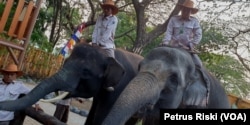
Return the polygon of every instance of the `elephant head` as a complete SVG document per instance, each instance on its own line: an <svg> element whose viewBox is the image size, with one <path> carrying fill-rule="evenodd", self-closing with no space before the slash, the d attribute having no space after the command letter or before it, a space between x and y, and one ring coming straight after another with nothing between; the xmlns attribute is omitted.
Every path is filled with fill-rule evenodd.
<svg viewBox="0 0 250 125"><path fill-rule="evenodd" d="M101 88L110 87L115 87L119 82L122 78L125 72L124 67L114 59L110 57L106 57L96 49L89 45L83 44L79 44L75 46L70 57L67 58L64 63L60 70L52 76L48 78L43 80L28 94L22 98L14 101L8 101L0 103L0 110L19 110L27 107L33 104L46 95L52 92L61 90L62 91L68 91L71 97L78 97L89 98L94 96L98 93Z"/></svg>
<svg viewBox="0 0 250 125"><path fill-rule="evenodd" d="M68 97L79 97L88 98L93 97L93 103L85 124L88 125L99 125L104 119L106 115L107 115L116 99L117 99L122 91L127 85L131 79L135 76L138 71L138 67L139 63L143 58L142 56L120 49L115 49L115 55L116 59L111 58L106 56L102 53L102 49L94 48L90 45L79 43L74 48L71 54L65 61L63 65L59 71L52 76L48 78L43 80L29 93L25 96L17 100L10 101L0 102L0 110L8 110L10 111L19 110L30 106L46 95L52 92L59 91L65 91L69 92ZM114 88L114 91L111 92L106 90L106 88Z"/></svg>
<svg viewBox="0 0 250 125"><path fill-rule="evenodd" d="M182 49L178 48L163 47L159 47L152 50L149 53L139 65L139 72L130 82L118 98L109 114L104 121L103 125L120 125L124 124L127 119L131 116L138 111L141 111L141 109L153 109L153 111L161 109L161 108L170 109L193 107L206 108L230 108L226 93L225 93L224 89L216 79L203 68L201 70L197 70L190 54L186 51ZM158 118L161 116L157 116Z"/></svg>

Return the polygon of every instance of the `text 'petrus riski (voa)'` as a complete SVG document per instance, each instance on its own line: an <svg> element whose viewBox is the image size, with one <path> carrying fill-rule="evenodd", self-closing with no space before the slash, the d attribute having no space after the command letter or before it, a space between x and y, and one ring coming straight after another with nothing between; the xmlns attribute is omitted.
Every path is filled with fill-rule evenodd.
<svg viewBox="0 0 250 125"><path fill-rule="evenodd" d="M243 110L237 109L216 109L212 110L204 109L205 110L199 109L175 109L177 110L171 109L172 110L166 109L162 109L160 113L161 117L161 123L177 123L182 121L195 123L223 123L223 125L229 123L227 124L234 122L232 123L237 123L242 125L249 124L250 118L250 109Z"/></svg>

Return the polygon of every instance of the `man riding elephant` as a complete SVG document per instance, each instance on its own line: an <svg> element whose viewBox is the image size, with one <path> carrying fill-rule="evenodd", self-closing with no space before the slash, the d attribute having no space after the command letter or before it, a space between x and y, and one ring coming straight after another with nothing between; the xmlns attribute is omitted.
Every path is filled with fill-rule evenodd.
<svg viewBox="0 0 250 125"><path fill-rule="evenodd" d="M159 125L160 113L160 109L175 109L180 108L185 109L189 108L212 109L230 109L230 104L226 92L219 80L218 80L209 72L204 68L202 73L196 68L192 58L190 54L185 50L181 48L173 47L157 47L150 51L144 58L140 63L139 67L139 71L136 76L132 79L128 85L123 91L119 97L114 104L110 112L104 121L102 125L123 125L127 120L129 118L136 113L144 113L145 118L143 121L143 125Z"/></svg>
<svg viewBox="0 0 250 125"><path fill-rule="evenodd" d="M181 11L181 15L177 15L170 18L165 35L165 36L161 45L177 47L180 47L192 52L191 53L192 57L197 67L202 67L202 63L199 57L196 53L194 49L195 46L200 43L200 42L202 38L202 30L199 23L198 19L193 16L191 16L191 14L195 14L199 11L198 10L197 8L194 8L194 2L190 0L184 0L186 1L182 4L177 5L180 7Z"/></svg>

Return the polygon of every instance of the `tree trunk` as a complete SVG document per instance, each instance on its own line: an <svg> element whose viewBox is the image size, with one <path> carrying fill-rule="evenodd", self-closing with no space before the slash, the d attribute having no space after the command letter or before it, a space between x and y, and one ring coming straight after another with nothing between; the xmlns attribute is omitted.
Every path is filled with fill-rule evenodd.
<svg viewBox="0 0 250 125"><path fill-rule="evenodd" d="M151 31L150 32L146 32L146 27L147 19L145 16L145 11L146 7L154 0L145 0L142 2L137 1L139 0L133 0L133 4L135 9L137 21L137 30L136 39L132 50L134 53L141 54L143 50L143 47L147 46L149 43L153 43L151 42L158 37L166 31L167 25L169 21L169 20L172 16L176 15L180 12L180 8L176 5L174 9L171 13L169 17L164 23L157 26ZM178 0L178 3L176 4L181 4L185 1L183 0Z"/></svg>

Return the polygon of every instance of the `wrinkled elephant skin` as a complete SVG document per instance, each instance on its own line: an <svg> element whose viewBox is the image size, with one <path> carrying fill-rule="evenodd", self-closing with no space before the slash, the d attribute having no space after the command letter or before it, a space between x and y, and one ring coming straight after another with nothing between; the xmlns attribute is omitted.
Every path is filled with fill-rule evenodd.
<svg viewBox="0 0 250 125"><path fill-rule="evenodd" d="M111 58L106 56L101 52L102 50L97 48L93 48L91 45L80 43L75 46L71 54L65 61L61 69L56 73L52 76L48 78L41 81L30 93L23 97L17 100L12 101L0 102L0 110L6 110L13 111L23 109L33 104L46 95L52 92L59 91L66 91L70 93L68 97L79 97L88 98L93 97L93 103L87 119L85 125L98 125L102 122L112 106L116 99L129 82L136 74L138 70L138 63L144 58L140 56L121 49L116 49L115 52L116 59ZM110 92L104 89L108 87L114 87L114 91Z"/></svg>
<svg viewBox="0 0 250 125"><path fill-rule="evenodd" d="M194 63L190 55L187 51L180 49L176 48L164 47L159 47L152 50L144 59L139 66L139 72L136 77L134 77L118 98L111 110L109 115L105 119L103 125L123 125L127 119L131 117L134 113L138 112L142 112L142 109L148 113L148 117L143 121L143 125L152 125L159 124L159 110L162 108L166 109L187 108L225 108L223 109L231 108L225 91L218 80L214 77L203 67L201 70L196 68Z"/></svg>

